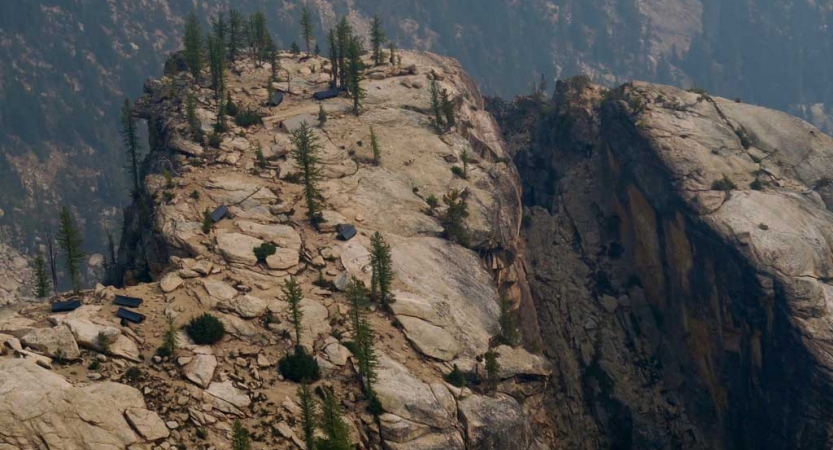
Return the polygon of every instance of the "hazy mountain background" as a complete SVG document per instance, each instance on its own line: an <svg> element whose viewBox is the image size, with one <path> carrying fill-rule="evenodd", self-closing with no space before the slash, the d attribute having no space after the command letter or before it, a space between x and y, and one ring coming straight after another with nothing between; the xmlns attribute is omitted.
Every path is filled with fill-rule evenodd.
<svg viewBox="0 0 833 450"><path fill-rule="evenodd" d="M339 15L347 13L360 30L375 12L383 18L390 38L401 47L429 50L457 57L480 84L484 93L508 96L527 91L543 75L548 81L584 72L600 83L611 84L632 78L705 88L714 93L789 111L830 131L832 122L825 112L833 102L833 40L830 29L833 1L825 0L435 0L311 0L320 37ZM184 17L194 9L204 21L231 5L243 11L264 10L278 44L287 48L298 35L298 2L285 0L190 1L150 0L30 0L0 2L0 225L0 236L25 251L62 203L71 205L80 216L90 251L104 245L104 228L118 229L119 207L128 201L123 173L124 155L118 139L118 110L125 96L136 98L146 77L159 74L166 56L179 47Z"/></svg>

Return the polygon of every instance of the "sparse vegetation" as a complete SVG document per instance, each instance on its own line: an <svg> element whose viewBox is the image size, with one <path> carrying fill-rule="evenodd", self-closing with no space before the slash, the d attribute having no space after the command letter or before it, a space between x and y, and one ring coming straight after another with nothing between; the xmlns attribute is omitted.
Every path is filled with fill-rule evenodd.
<svg viewBox="0 0 833 450"><path fill-rule="evenodd" d="M712 183L711 188L712 190L725 191L729 191L733 190L737 188L736 184L726 175L724 174L722 179L716 180Z"/></svg>
<svg viewBox="0 0 833 450"><path fill-rule="evenodd" d="M512 303L506 298L504 294L501 294L499 323L500 329L497 339L500 343L514 347L517 346L520 340L520 335L517 326L517 319L515 313L512 309Z"/></svg>
<svg viewBox="0 0 833 450"><path fill-rule="evenodd" d="M762 190L764 187L764 185L759 178L754 179L750 184L750 188L754 190Z"/></svg>
<svg viewBox="0 0 833 450"><path fill-rule="evenodd" d="M433 125L438 134L443 132L444 125L442 113L442 105L440 99L439 89L436 80L432 80L430 87L431 108L434 116L433 121Z"/></svg>
<svg viewBox="0 0 833 450"><path fill-rule="evenodd" d="M173 356L177 348L177 331L172 318L168 317L167 320L167 327L163 335L162 343L157 352L158 356L166 357Z"/></svg>
<svg viewBox="0 0 833 450"><path fill-rule="evenodd" d="M253 248L254 255L259 263L265 263L267 258L272 255L276 253L277 248L273 243L266 242L258 246Z"/></svg>
<svg viewBox="0 0 833 450"><path fill-rule="evenodd" d="M193 190L189 195L190 198L195 200L199 200L200 199L200 195L199 191L195 190Z"/></svg>
<svg viewBox="0 0 833 450"><path fill-rule="evenodd" d="M467 382L465 374L458 368L457 364L454 364L452 371L445 375L444 379L450 384L456 387L461 388L466 386Z"/></svg>
<svg viewBox="0 0 833 450"><path fill-rule="evenodd" d="M309 354L305 348L300 345L296 345L293 352L288 354L281 358L278 365L279 371L285 379L295 382L309 382L318 380L321 376L319 365L313 356Z"/></svg>
<svg viewBox="0 0 833 450"><path fill-rule="evenodd" d="M300 128L293 132L291 139L294 147L291 153L300 171L304 187L304 194L307 207L307 216L314 225L320 220L320 216L321 206L320 207L321 196L318 185L322 175L318 153L321 147L317 138L310 127L304 122Z"/></svg>
<svg viewBox="0 0 833 450"><path fill-rule="evenodd" d="M256 125L260 125L263 123L261 115L255 111L250 110L247 110L240 112L235 116L235 124L242 127L248 127Z"/></svg>
<svg viewBox="0 0 833 450"><path fill-rule="evenodd" d="M126 370L124 374L124 378L129 382L134 382L139 380L143 375L143 371L139 367L135 366L131 366Z"/></svg>
<svg viewBox="0 0 833 450"><path fill-rule="evenodd" d="M370 128L370 135L371 147L373 155L373 161L375 165L381 165L381 150L377 135L376 135L374 130L372 126Z"/></svg>
<svg viewBox="0 0 833 450"><path fill-rule="evenodd" d="M49 295L50 287L49 275L48 275L46 267L46 261L43 252L39 250L36 255L34 262L33 272L33 281L35 294L39 298L43 298Z"/></svg>
<svg viewBox="0 0 833 450"><path fill-rule="evenodd" d="M500 365L497 360L498 354L491 349L484 354L485 368L488 382L493 388L499 379L499 375Z"/></svg>
<svg viewBox="0 0 833 450"><path fill-rule="evenodd" d="M236 419L234 422L232 432L232 450L251 450L251 440L249 435L249 431L243 426L239 419Z"/></svg>
<svg viewBox="0 0 833 450"><path fill-rule="evenodd" d="M439 206L439 201L437 197L433 194L430 194L425 200L429 208L428 213L433 216L436 215L436 211Z"/></svg>
<svg viewBox="0 0 833 450"><path fill-rule="evenodd" d="M319 127L323 127L324 125L327 121L327 115L323 107L323 103L319 103L319 110L318 115Z"/></svg>
<svg viewBox="0 0 833 450"><path fill-rule="evenodd" d="M381 233L377 231L371 238L371 247L370 251L371 259L372 276L371 283L371 296L379 302L384 310L388 310L391 298L390 291L393 276L391 250L390 246L386 243Z"/></svg>
<svg viewBox="0 0 833 450"><path fill-rule="evenodd" d="M84 257L81 247L83 242L81 236L74 219L68 208L64 206L61 210L59 218L60 222L60 226L57 237L58 244L64 258L65 268L69 276L74 293L79 293L81 285L81 264Z"/></svg>
<svg viewBox="0 0 833 450"><path fill-rule="evenodd" d="M468 230L466 229L464 221L469 215L465 198L458 190L451 190L444 196L443 201L446 206L446 210L440 219L443 229L443 237L466 247L470 246Z"/></svg>
<svg viewBox="0 0 833 450"><path fill-rule="evenodd" d="M201 229L204 234L208 234L210 231L214 223L211 217L211 214L207 208L203 213L203 218L202 225Z"/></svg>
<svg viewBox="0 0 833 450"><path fill-rule="evenodd" d="M222 322L216 317L209 313L205 313L192 319L186 327L187 333L196 344L201 345L211 345L221 340L225 334L225 328Z"/></svg>

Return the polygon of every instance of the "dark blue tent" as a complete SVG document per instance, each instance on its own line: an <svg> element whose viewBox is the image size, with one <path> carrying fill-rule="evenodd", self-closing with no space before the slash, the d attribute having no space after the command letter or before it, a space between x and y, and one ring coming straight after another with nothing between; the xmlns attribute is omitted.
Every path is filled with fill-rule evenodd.
<svg viewBox="0 0 833 450"><path fill-rule="evenodd" d="M220 206L214 210L211 214L211 218L213 222L217 222L223 219L228 213L229 212L227 207L225 206Z"/></svg>
<svg viewBox="0 0 833 450"><path fill-rule="evenodd" d="M272 98L267 102L267 106L274 107L278 106L283 102L284 98L284 94L280 92L275 92L272 96Z"/></svg>
<svg viewBox="0 0 833 450"><path fill-rule="evenodd" d="M342 240L347 241L354 237L357 233L355 226L348 224L340 224L337 226L338 238Z"/></svg>
<svg viewBox="0 0 833 450"><path fill-rule="evenodd" d="M319 101L339 97L340 90L336 88L332 88L327 90L314 93L313 98Z"/></svg>
<svg viewBox="0 0 833 450"><path fill-rule="evenodd" d="M82 305L81 301L77 299L71 299L66 301L60 302L56 302L51 305L51 312L67 312L72 311L78 308Z"/></svg>
<svg viewBox="0 0 833 450"><path fill-rule="evenodd" d="M128 307L132 308L136 308L140 306L143 302L143 300L139 298L130 297L119 295L117 295L113 302L115 305Z"/></svg>
<svg viewBox="0 0 833 450"><path fill-rule="evenodd" d="M116 316L127 321L135 323L142 323L145 319L145 315L125 309L120 307L117 311Z"/></svg>

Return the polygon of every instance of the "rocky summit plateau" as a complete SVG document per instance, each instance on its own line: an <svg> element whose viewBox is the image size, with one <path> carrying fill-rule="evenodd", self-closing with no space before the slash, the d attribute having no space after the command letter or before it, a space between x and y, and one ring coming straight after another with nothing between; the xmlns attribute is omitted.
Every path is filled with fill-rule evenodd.
<svg viewBox="0 0 833 450"><path fill-rule="evenodd" d="M140 188L124 211L118 250L103 258L110 283L41 302L25 301L33 273L24 256L0 246L3 267L15 268L0 283L0 449L235 449L535 450L558 449L826 449L833 445L833 365L831 339L833 284L833 139L808 123L784 113L692 90L635 81L607 89L582 76L559 81L553 90L505 101L484 96L457 60L427 52L398 50L399 59L374 64L362 54L360 115L347 92L329 92L335 68L329 58L300 52L279 52L280 69L246 54L228 62L222 96L209 86L207 69L196 82L177 52L169 57L164 76L144 82L142 96L129 106L132 118L146 122L149 152L138 167ZM379 237L389 246L389 305L378 298L356 317L357 286L380 287ZM316 164L318 214L312 214L298 137L306 132L319 146ZM291 380L285 362L307 354L319 373L301 383ZM319 427L309 427L307 385ZM371 329L372 365L361 339ZM343 431L343 447L324 447Z"/></svg>

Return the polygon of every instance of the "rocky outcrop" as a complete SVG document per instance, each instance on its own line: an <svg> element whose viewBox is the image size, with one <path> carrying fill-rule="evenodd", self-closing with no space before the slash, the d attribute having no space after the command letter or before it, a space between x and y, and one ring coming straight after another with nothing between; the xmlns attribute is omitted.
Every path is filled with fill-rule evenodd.
<svg viewBox="0 0 833 450"><path fill-rule="evenodd" d="M562 385L553 390L554 402L570 408L549 408L561 440L573 448L625 447L640 448L826 448L833 438L828 423L833 414L825 298L829 297L833 216L830 211L828 174L833 173L833 140L802 121L774 111L670 87L631 83L608 92L579 77L557 86L552 111L520 126L507 122L514 143L534 135L515 155L523 176L528 211L525 257L544 345Z"/></svg>
<svg viewBox="0 0 833 450"><path fill-rule="evenodd" d="M7 448L54 448L58 449L103 447L117 449L124 449L163 437L167 431L159 428L160 419L154 412L148 411L141 393L132 387L116 383L106 382L75 387L62 377L23 359L1 359L0 364L0 427L3 431L0 435L0 443Z"/></svg>

